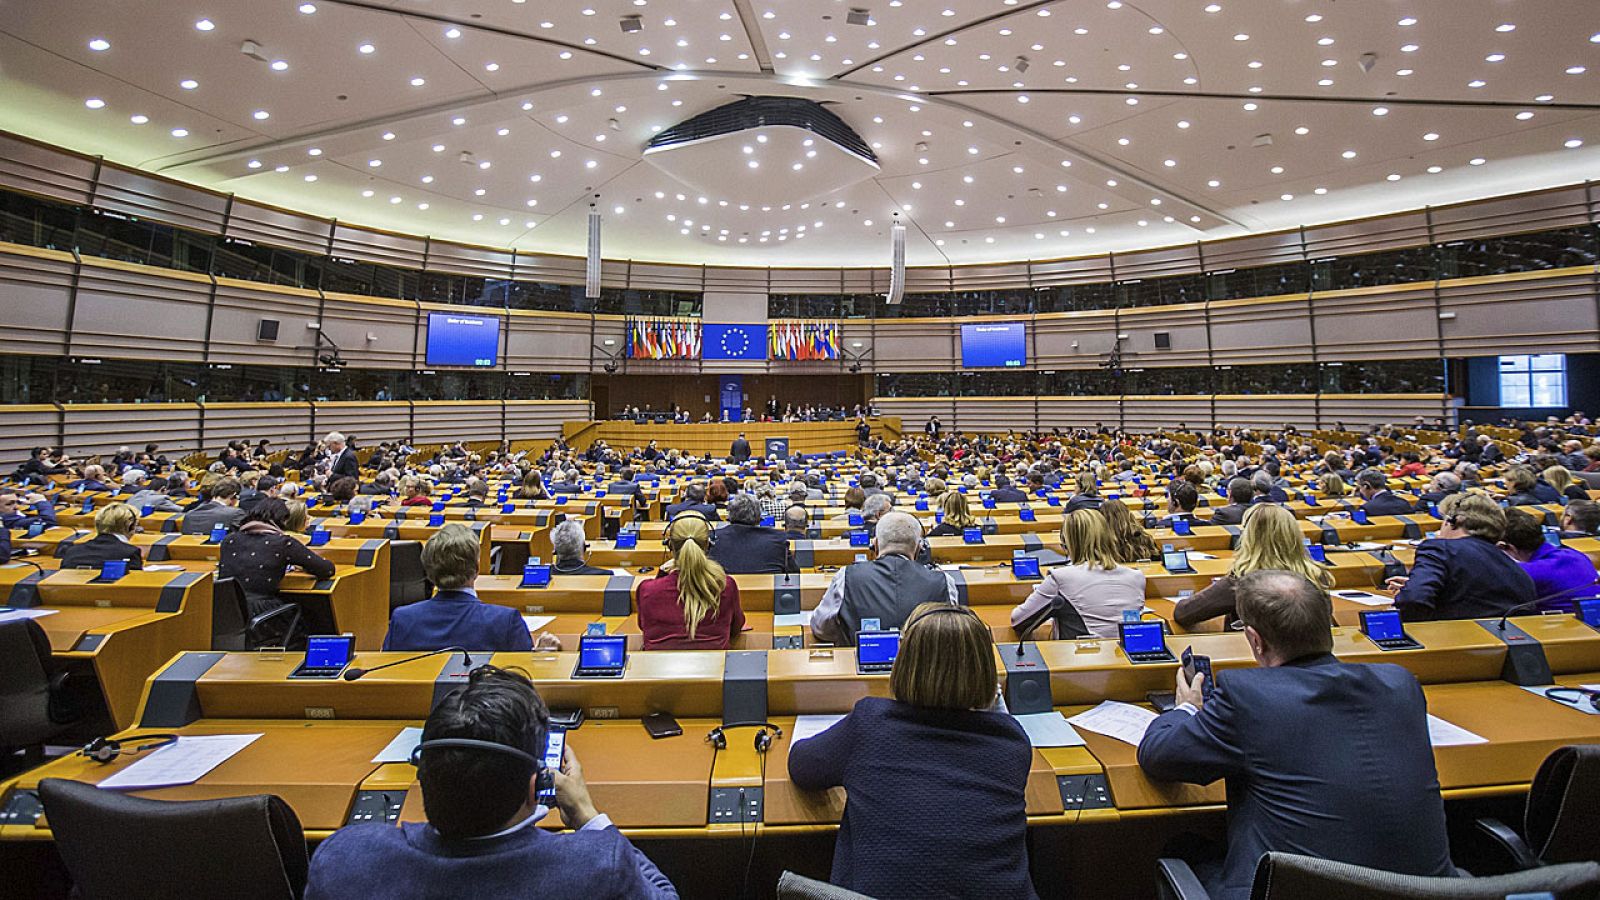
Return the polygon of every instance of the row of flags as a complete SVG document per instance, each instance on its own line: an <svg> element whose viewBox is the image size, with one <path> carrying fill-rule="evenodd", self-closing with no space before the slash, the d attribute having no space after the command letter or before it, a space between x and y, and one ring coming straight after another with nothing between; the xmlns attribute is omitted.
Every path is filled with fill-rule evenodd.
<svg viewBox="0 0 1600 900"><path fill-rule="evenodd" d="M769 358L779 360L805 361L838 359L840 355L839 324L835 322L804 320L782 320L770 324L768 334Z"/></svg>
<svg viewBox="0 0 1600 900"><path fill-rule="evenodd" d="M698 359L701 354L701 325L697 320L664 318L628 318L625 323L625 342L624 355L631 359Z"/></svg>

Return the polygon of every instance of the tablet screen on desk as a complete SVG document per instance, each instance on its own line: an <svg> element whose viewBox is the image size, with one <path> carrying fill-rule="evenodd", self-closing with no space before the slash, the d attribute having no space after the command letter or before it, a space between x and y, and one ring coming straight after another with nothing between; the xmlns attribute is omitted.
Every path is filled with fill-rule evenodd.
<svg viewBox="0 0 1600 900"><path fill-rule="evenodd" d="M615 548L620 550L633 549L637 548L638 536L638 532L622 532L617 535L615 544Z"/></svg>
<svg viewBox="0 0 1600 900"><path fill-rule="evenodd" d="M1018 557L1013 559L1012 563L1014 578L1041 578L1040 564L1039 559L1032 557Z"/></svg>
<svg viewBox="0 0 1600 900"><path fill-rule="evenodd" d="M859 665L888 665L893 663L897 655L900 638L900 632L862 632L857 635L857 656Z"/></svg>
<svg viewBox="0 0 1600 900"><path fill-rule="evenodd" d="M583 669L619 669L624 666L626 655L626 636L597 636L585 635L580 639L579 658L579 667Z"/></svg>
<svg viewBox="0 0 1600 900"><path fill-rule="evenodd" d="M1576 611L1579 619L1592 627L1600 628L1600 597L1576 600Z"/></svg>
<svg viewBox="0 0 1600 900"><path fill-rule="evenodd" d="M1164 568L1170 571L1182 571L1190 568L1187 551L1181 550L1163 551L1162 558Z"/></svg>
<svg viewBox="0 0 1600 900"><path fill-rule="evenodd" d="M1360 614L1362 632L1374 641L1399 640L1405 637L1403 626L1399 611L1386 610L1382 611L1363 611Z"/></svg>
<svg viewBox="0 0 1600 900"><path fill-rule="evenodd" d="M316 635L308 637L304 669L326 669L341 670L350 663L353 652L354 637L350 635Z"/></svg>
<svg viewBox="0 0 1600 900"><path fill-rule="evenodd" d="M1165 643L1162 622L1125 622L1119 624L1121 642L1126 653L1130 655L1138 654L1161 653L1165 648Z"/></svg>

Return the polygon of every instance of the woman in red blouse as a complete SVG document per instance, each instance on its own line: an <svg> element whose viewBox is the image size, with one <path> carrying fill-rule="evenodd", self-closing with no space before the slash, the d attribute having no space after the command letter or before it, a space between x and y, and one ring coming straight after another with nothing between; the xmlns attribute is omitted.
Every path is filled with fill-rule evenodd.
<svg viewBox="0 0 1600 900"><path fill-rule="evenodd" d="M644 638L643 649L729 649L733 636L743 630L745 622L736 584L717 563L706 555L711 535L708 521L696 512L679 514L667 527L666 542L674 557L658 576L641 584L637 591L639 624Z"/></svg>

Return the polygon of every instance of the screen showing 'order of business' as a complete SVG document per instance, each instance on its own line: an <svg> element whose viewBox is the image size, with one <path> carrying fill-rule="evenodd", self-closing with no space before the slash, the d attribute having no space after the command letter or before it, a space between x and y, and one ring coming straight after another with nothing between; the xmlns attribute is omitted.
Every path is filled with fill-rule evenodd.
<svg viewBox="0 0 1600 900"><path fill-rule="evenodd" d="M434 366L493 367L497 362L500 322L499 318L487 316L469 316L451 313L429 313L426 355L426 365Z"/></svg>
<svg viewBox="0 0 1600 900"><path fill-rule="evenodd" d="M964 324L961 329L962 363L964 368L1005 367L1021 367L1026 365L1026 324L1018 322L1007 323Z"/></svg>

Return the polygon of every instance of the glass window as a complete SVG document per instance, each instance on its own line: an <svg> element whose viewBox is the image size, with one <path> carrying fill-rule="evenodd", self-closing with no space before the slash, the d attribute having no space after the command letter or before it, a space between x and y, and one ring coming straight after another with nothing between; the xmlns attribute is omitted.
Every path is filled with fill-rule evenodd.
<svg viewBox="0 0 1600 900"><path fill-rule="evenodd" d="M1567 406L1566 377L1566 356L1562 354L1499 356L1500 407L1557 408Z"/></svg>
<svg viewBox="0 0 1600 900"><path fill-rule="evenodd" d="M0 191L0 240L11 243L66 251L72 248L76 221L78 213L76 207L9 191Z"/></svg>

